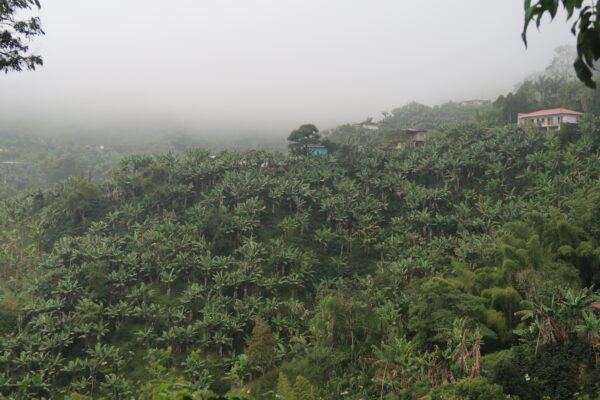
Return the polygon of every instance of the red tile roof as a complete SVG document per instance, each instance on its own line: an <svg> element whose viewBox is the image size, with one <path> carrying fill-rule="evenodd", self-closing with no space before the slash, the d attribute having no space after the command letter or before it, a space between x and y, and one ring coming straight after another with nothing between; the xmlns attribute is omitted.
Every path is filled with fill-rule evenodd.
<svg viewBox="0 0 600 400"><path fill-rule="evenodd" d="M542 110L530 113L518 113L518 116L525 117L523 116L529 117L547 115L566 114L579 115L583 115L583 113L563 108L556 108L554 109Z"/></svg>

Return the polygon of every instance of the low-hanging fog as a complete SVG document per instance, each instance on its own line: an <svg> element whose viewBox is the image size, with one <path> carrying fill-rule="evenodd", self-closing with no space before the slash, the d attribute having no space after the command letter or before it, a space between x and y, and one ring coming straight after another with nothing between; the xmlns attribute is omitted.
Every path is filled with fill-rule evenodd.
<svg viewBox="0 0 600 400"><path fill-rule="evenodd" d="M541 34L532 26L527 50L520 39L523 19L523 0L435 0L423 1L401 0L218 0L125 0L55 0L43 1L40 16L47 36L35 39L30 47L43 56L45 65L34 72L11 73L0 76L0 125L33 130L70 130L96 133L124 126L189 132L251 135L261 132L284 136L301 123L313 123L323 129L373 116L415 100L428 104L477 98L490 99L512 89L515 83L547 65L556 46L575 43L563 16L541 28Z"/></svg>

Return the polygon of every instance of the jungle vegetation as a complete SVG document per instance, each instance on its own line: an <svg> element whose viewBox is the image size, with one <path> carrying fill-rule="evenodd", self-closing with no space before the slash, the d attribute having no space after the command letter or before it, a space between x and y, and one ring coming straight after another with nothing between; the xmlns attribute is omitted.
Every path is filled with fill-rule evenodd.
<svg viewBox="0 0 600 400"><path fill-rule="evenodd" d="M354 399L596 399L600 394L600 319L594 304L600 303L600 118L590 115L577 126L550 133L510 125L494 128L466 123L431 133L423 146L392 149L348 137L326 155L221 151L214 156L200 148L158 155L129 155L120 160L101 183L85 175L68 178L51 190L26 192L0 202L0 396L12 399L50 398L65 399Z"/></svg>
<svg viewBox="0 0 600 400"><path fill-rule="evenodd" d="M119 160L127 155L143 153L148 154L172 152L178 153L193 148L202 147L214 153L224 149L236 150L242 152L254 149L266 149L272 151L285 151L285 143L279 138L275 140L267 135L254 135L250 137L240 138L232 134L209 138L200 133L177 131L148 131L132 130L99 133L95 132L80 132L78 128L67 132L46 130L41 126L34 125L29 129L0 127L0 200L24 192L34 190L51 188L70 177L77 176L85 176L95 183L101 183L106 179L109 171L116 166Z"/></svg>

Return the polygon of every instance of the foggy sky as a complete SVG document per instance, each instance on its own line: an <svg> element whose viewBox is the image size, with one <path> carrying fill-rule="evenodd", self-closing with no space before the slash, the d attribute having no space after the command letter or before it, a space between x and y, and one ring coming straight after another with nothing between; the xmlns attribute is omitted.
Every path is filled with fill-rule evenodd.
<svg viewBox="0 0 600 400"><path fill-rule="evenodd" d="M0 74L0 121L5 127L12 124L87 127L124 124L171 126L205 132L213 128L287 133L302 123L313 123L322 129L375 116L413 100L432 105L448 101L481 98L492 100L531 73L544 69L558 45L576 43L562 17L542 27L540 34L532 26L527 50L520 39L523 19L523 0L325 0L101 0L43 0L40 15L46 36L35 39L30 47L43 56L45 65L34 72Z"/></svg>

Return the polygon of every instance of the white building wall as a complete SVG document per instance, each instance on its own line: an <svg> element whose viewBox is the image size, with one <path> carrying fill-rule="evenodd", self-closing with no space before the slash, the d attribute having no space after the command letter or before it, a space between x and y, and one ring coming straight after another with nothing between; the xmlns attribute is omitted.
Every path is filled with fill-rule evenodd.
<svg viewBox="0 0 600 400"><path fill-rule="evenodd" d="M567 115L563 115L563 122L570 123L577 123L577 117L576 115L566 114Z"/></svg>
<svg viewBox="0 0 600 400"><path fill-rule="evenodd" d="M555 115L527 117L527 116L518 117L517 122L520 125L529 124L533 124L544 127L551 126L557 126L561 123L577 123L578 115L568 114L555 114ZM559 117L561 118L561 122L559 124Z"/></svg>

